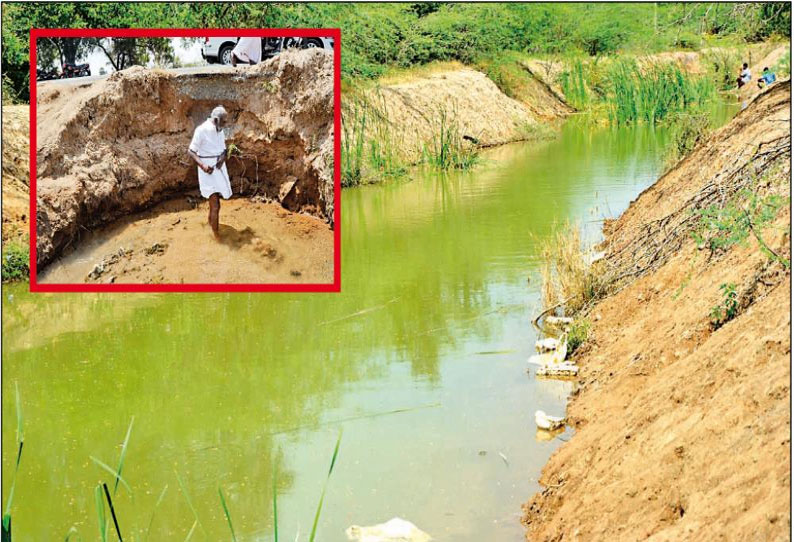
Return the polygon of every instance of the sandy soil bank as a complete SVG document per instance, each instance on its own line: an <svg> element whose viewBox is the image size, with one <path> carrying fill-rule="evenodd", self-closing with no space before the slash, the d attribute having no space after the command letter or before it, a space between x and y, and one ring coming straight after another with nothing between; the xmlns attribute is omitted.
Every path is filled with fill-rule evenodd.
<svg viewBox="0 0 794 542"><path fill-rule="evenodd" d="M196 197L178 197L161 203L151 209L119 220L109 226L80 239L75 250L66 250L65 254L50 264L38 278L42 283L333 283L333 232L327 223L317 218L287 211L277 204L237 197L221 203L220 242L215 240L207 223L208 206L206 200Z"/></svg>
<svg viewBox="0 0 794 542"><path fill-rule="evenodd" d="M790 336L791 328L790 269L764 255L751 235L747 243L712 252L697 245L691 235L698 209L749 188L759 196L774 194L790 199L790 82L782 82L762 94L730 123L718 131L638 198L621 218L606 227L607 264L638 275L626 279L622 291L596 305L588 315L594 327L589 342L576 356L582 371L567 414L578 432L554 454L543 470L541 482L546 488L523 507L528 540L788 540L790 529ZM773 251L791 261L789 201L759 233ZM711 323L711 309L723 301L720 284L735 283L739 314L717 330Z"/></svg>
<svg viewBox="0 0 794 542"><path fill-rule="evenodd" d="M29 213L29 114L28 106L3 106L2 111L2 132L3 136L2 159L2 241L21 241L28 235Z"/></svg>

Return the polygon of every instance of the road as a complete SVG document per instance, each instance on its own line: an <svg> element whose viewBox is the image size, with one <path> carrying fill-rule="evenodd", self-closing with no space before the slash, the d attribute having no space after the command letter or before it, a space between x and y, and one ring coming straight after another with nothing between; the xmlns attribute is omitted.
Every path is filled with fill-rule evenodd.
<svg viewBox="0 0 794 542"><path fill-rule="evenodd" d="M225 66L216 64L182 68L161 68L161 70L167 72L175 74L215 73L231 72L236 69L229 66ZM59 79L44 81L37 81L37 86L42 87L60 85L81 85L105 79L110 75L110 73L103 75L94 75L87 77L82 77Z"/></svg>

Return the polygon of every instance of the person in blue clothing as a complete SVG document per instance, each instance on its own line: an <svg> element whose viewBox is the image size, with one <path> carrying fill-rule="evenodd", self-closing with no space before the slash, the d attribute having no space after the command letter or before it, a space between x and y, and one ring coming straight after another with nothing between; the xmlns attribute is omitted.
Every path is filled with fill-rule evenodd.
<svg viewBox="0 0 794 542"><path fill-rule="evenodd" d="M761 78L757 79L758 89L763 88L763 86L768 86L772 83L776 81L776 76L774 72L770 71L768 67L764 67Z"/></svg>

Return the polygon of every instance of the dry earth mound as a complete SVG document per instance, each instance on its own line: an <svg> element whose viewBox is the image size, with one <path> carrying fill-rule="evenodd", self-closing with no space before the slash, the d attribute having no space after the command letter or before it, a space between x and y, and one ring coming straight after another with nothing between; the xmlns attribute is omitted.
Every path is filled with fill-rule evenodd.
<svg viewBox="0 0 794 542"><path fill-rule="evenodd" d="M408 82L381 86L370 99L392 126L394 140L409 161L417 161L421 158L424 146L440 135L441 131L455 125L461 135L480 146L486 147L526 139L539 125L531 109L524 104L507 96L484 74L468 68L434 74Z"/></svg>
<svg viewBox="0 0 794 542"><path fill-rule="evenodd" d="M3 218L2 231L2 237L3 241L22 239L28 233L29 205L29 106L4 106L2 112L2 214Z"/></svg>
<svg viewBox="0 0 794 542"><path fill-rule="evenodd" d="M205 120L214 106L223 105L231 115L226 142L235 146L228 167L234 193L264 196L280 203L287 209L317 215L331 222L333 215L333 55L319 50L291 51L253 67L198 74L176 74L136 67L113 74L106 80L74 89L56 85L43 85L37 98L37 251L38 265L46 264L65 247L77 241L81 230L90 230L125 215L153 205L178 192L197 188L197 172L186 153L194 128Z"/></svg>
<svg viewBox="0 0 794 542"><path fill-rule="evenodd" d="M587 314L594 327L589 342L575 355L582 369L577 390L568 408L569 419L578 433L552 456L540 479L545 488L523 507L528 540L788 540L790 532L790 359L791 355L790 240L790 81L769 88L727 125L718 131L638 198L618 221L606 227L607 268L624 275L621 291L599 303ZM693 238L692 233L701 223L699 211L708 207L726 209L742 194L738 207L750 213L752 204L776 196L786 202L742 242L720 247ZM733 318L715 325L714 308L724 308L731 302L721 285L734 285ZM786 265L760 248L755 233L778 256L788 261Z"/></svg>

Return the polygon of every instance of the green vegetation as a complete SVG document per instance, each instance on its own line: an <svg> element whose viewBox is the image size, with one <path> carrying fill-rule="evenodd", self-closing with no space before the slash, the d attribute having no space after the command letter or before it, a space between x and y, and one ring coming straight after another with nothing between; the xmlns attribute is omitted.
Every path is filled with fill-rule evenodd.
<svg viewBox="0 0 794 542"><path fill-rule="evenodd" d="M381 4L262 4L250 2L227 4L177 3L54 3L8 4L3 11L3 69L18 97L27 100L29 28L81 27L86 28L237 28L340 27L342 31L342 68L345 79L378 77L391 67L412 67L436 61L456 60L468 64L514 52L541 55L574 52L595 57L620 51L649 53L674 48L690 49L720 40L759 41L773 35L789 36L791 5L786 2L721 4L699 3L567 4L542 3L526 4L385 3ZM93 45L89 40L79 44L44 45L51 59L82 60ZM141 49L168 62L169 51L160 44L137 43L125 57L127 63L141 63ZM116 59L113 48L130 47L128 43L113 43L108 51Z"/></svg>
<svg viewBox="0 0 794 542"><path fill-rule="evenodd" d="M118 540L123 540L119 521L108 484L100 481L94 488L94 497L100 542L107 542L111 519ZM15 466L12 474L11 485L2 520L2 542L11 542L11 510L24 440L21 403L18 386L15 382L17 422L16 440L18 449ZM118 466L114 469L95 457L90 456L91 460L103 470L113 476L115 483L113 494L117 491L119 483L125 487L131 497L134 491L121 475L134 421L134 416L130 423L121 449ZM314 542L316 536L327 488L337 460L341 444L342 434L340 430L333 452L330 465L314 516L309 542ZM197 526L206 534L180 474L174 470L181 491L195 519L184 541L190 540ZM274 534L275 542L278 542L277 477L276 465L274 460L272 475ZM229 508L221 486L218 486L218 493L224 515L230 531L233 542L237 540ZM157 498L146 528L144 540L148 540L156 512L164 500L168 487L167 483ZM75 537L82 539L76 527L72 525L65 537L65 542ZM140 540L139 535L135 535L135 540Z"/></svg>
<svg viewBox="0 0 794 542"><path fill-rule="evenodd" d="M218 492L224 513L228 523L231 533L233 542L236 542L236 536L228 507L222 491L221 487L219 487Z"/></svg>
<svg viewBox="0 0 794 542"><path fill-rule="evenodd" d="M586 110L590 104L590 95L586 81L584 62L580 59L575 59L561 75L560 79L562 89L568 103L578 110Z"/></svg>
<svg viewBox="0 0 794 542"><path fill-rule="evenodd" d="M2 283L24 280L28 278L29 274L29 247L20 243L14 242L6 242L2 251Z"/></svg>
<svg viewBox="0 0 794 542"><path fill-rule="evenodd" d="M17 424L16 434L17 454L11 481L11 486L2 519L2 538L3 542L11 542L12 524L12 519L11 512L17 476L21 459L24 442L23 423L23 418L18 383L15 381L15 396L16 402Z"/></svg>
<svg viewBox="0 0 794 542"><path fill-rule="evenodd" d="M439 108L434 119L432 119L432 139L423 146L423 162L440 170L457 169L469 169L475 165L479 158L479 150L473 142L466 141L460 132L460 127L457 117L457 112L454 106L450 112L445 108Z"/></svg>
<svg viewBox="0 0 794 542"><path fill-rule="evenodd" d="M407 172L407 162L399 152L399 142L396 137L395 132L387 117L385 101L381 93L376 89L369 94L359 90L352 90L343 102L342 131L342 159L341 168L342 186L353 186L366 182L375 182L388 178L399 177Z"/></svg>
<svg viewBox="0 0 794 542"><path fill-rule="evenodd" d="M328 473L324 483L322 491L315 515L309 540L309 542L314 542L316 536L319 519L323 505L324 499L329 481L335 465L341 443L342 435L342 431L340 430L331 461Z"/></svg>
<svg viewBox="0 0 794 542"><path fill-rule="evenodd" d="M732 283L726 283L719 285L722 292L722 301L711 309L711 321L714 328L717 329L732 319L737 315L739 306L738 303L738 296L736 290L736 285Z"/></svg>
<svg viewBox="0 0 794 542"><path fill-rule="evenodd" d="M591 265L587 256L582 249L579 226L569 223L556 230L555 234L540 242L540 252L542 260L541 274L543 282L542 293L544 309L549 309L558 306L565 306L567 315L573 315L587 308L606 295L608 291L609 282L608 278L599 265Z"/></svg>
<svg viewBox="0 0 794 542"><path fill-rule="evenodd" d="M688 112L679 112L673 118L671 125L671 141L666 161L669 168L677 163L682 158L689 154L698 144L706 138L710 131L711 123L709 114L701 108Z"/></svg>
<svg viewBox="0 0 794 542"><path fill-rule="evenodd" d="M589 335L591 323L588 318L577 318L571 325L568 331L568 337L567 344L569 355L577 350L587 339Z"/></svg>
<svg viewBox="0 0 794 542"><path fill-rule="evenodd" d="M619 59L611 65L607 73L608 86L610 91L610 104L609 115L611 120L618 124L641 121L652 123L663 121L672 114L684 111L691 107L702 106L713 96L715 88L707 77L692 78L674 63L661 63L640 67L635 59Z"/></svg>
<svg viewBox="0 0 794 542"><path fill-rule="evenodd" d="M743 190L724 205L714 204L697 211L699 218L698 224L692 235L700 247L707 247L712 251L725 250L736 244L746 244L748 237L753 234L762 252L771 259L779 262L786 268L790 268L790 261L772 250L761 236L761 229L775 218L779 209L788 203L788 199L775 194L761 196L750 190Z"/></svg>

